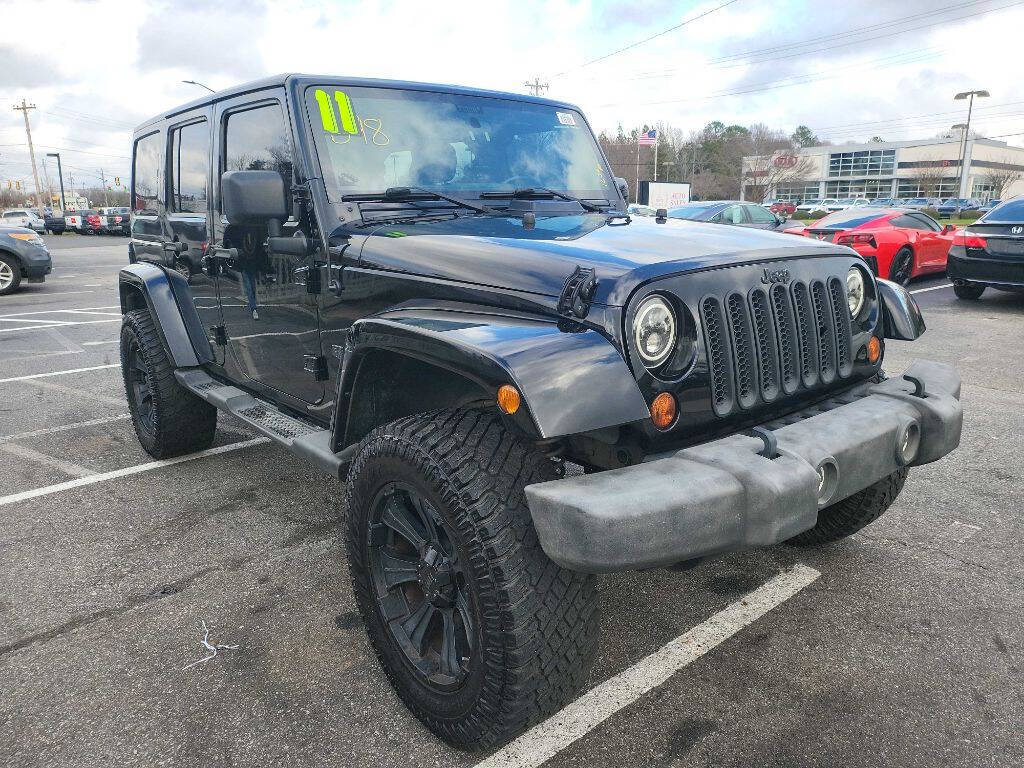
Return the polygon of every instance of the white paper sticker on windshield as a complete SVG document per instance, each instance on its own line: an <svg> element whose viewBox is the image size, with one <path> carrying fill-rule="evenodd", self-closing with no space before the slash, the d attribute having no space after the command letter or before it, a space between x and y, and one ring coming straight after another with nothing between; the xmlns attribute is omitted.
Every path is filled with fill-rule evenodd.
<svg viewBox="0 0 1024 768"><path fill-rule="evenodd" d="M576 126L576 123L574 117L571 113L556 112L556 116L561 124L571 126Z"/></svg>

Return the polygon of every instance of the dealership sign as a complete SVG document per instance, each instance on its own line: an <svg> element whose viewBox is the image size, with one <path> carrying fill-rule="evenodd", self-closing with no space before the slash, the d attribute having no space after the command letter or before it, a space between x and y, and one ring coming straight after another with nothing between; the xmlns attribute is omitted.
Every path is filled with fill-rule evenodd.
<svg viewBox="0 0 1024 768"><path fill-rule="evenodd" d="M798 162L798 156L791 154L780 154L773 158L773 164L780 169L787 169L795 167Z"/></svg>

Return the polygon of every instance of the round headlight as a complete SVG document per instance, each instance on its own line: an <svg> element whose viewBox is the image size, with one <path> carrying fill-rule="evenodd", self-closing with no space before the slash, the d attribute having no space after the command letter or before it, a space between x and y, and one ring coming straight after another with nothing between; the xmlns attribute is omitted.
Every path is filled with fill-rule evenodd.
<svg viewBox="0 0 1024 768"><path fill-rule="evenodd" d="M862 271L858 267L854 266L848 271L847 278L847 289L849 310L852 317L857 317L864 305L865 297L865 283Z"/></svg>
<svg viewBox="0 0 1024 768"><path fill-rule="evenodd" d="M672 351L676 336L676 317L670 305L659 296L650 296L639 305L633 324L634 342L646 367L653 367L664 361Z"/></svg>

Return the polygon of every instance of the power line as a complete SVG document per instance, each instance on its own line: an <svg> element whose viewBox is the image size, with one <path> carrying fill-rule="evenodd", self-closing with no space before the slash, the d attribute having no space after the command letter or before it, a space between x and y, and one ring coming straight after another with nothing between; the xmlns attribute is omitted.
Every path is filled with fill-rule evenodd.
<svg viewBox="0 0 1024 768"><path fill-rule="evenodd" d="M641 40L635 42L597 58L575 66L552 77L560 77L571 72L605 60L619 54L632 49L670 33L738 1L736 0L727 0L727 1L698 15L685 20L680 23Z"/></svg>

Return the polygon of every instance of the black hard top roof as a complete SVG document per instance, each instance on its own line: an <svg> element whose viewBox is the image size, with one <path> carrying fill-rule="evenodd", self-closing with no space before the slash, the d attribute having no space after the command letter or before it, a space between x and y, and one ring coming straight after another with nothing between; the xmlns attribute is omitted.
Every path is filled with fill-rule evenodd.
<svg viewBox="0 0 1024 768"><path fill-rule="evenodd" d="M300 87L314 84L331 85L335 84L342 85L429 91L438 91L473 96L501 98L579 110L574 104L522 94L496 91L459 86L408 81L366 78L348 78L336 76L284 73L240 84L196 99L156 115L140 124L136 129L136 133L159 121L196 108L247 93L294 83Z"/></svg>

